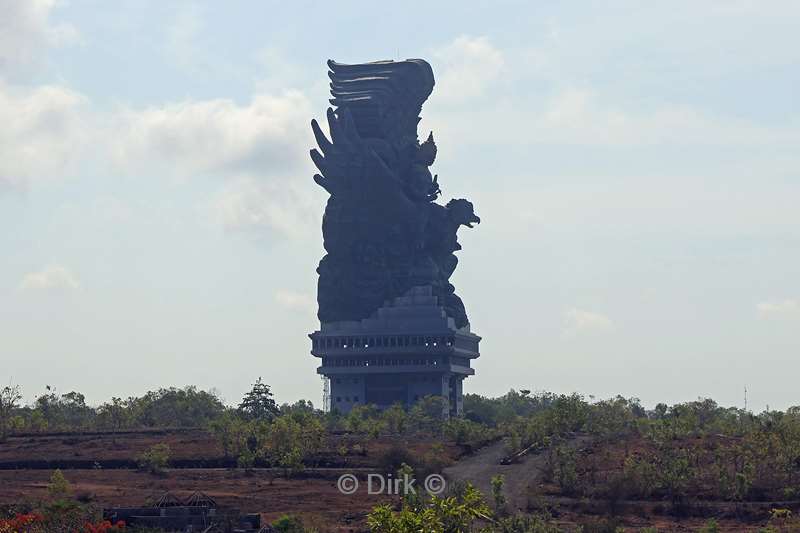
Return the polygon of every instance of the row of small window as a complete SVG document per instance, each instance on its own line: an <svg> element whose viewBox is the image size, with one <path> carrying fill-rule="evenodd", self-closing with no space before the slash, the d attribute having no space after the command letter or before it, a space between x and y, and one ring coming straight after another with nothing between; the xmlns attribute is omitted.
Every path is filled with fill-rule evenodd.
<svg viewBox="0 0 800 533"><path fill-rule="evenodd" d="M332 358L327 357L323 359L323 366L336 367L350 367L354 366L359 367L382 366L405 366L409 365L422 366L437 366L441 363L439 358L409 358L387 359L380 358L376 359L358 358Z"/></svg>
<svg viewBox="0 0 800 533"><path fill-rule="evenodd" d="M353 398L353 402L359 402L359 398L358 396L354 396ZM343 401L342 397L337 397L336 399L337 403L339 403ZM349 402L351 401L351 398L348 396L344 398L344 401Z"/></svg>
<svg viewBox="0 0 800 533"><path fill-rule="evenodd" d="M359 402L359 397L354 395L353 400L354 404L355 403ZM337 403L342 403L343 399L342 397L337 397L336 400ZM420 397L419 395L415 395L414 397L414 401L419 401ZM344 401L346 402L350 402L350 397L348 396L344 397Z"/></svg>
<svg viewBox="0 0 800 533"><path fill-rule="evenodd" d="M441 378L437 376L410 376L407 381L412 383L419 382L426 382L435 383L440 382ZM352 383L357 384L360 382L359 378L354 378L350 379L346 378L335 378L335 384L340 385L344 383Z"/></svg>
<svg viewBox="0 0 800 533"><path fill-rule="evenodd" d="M450 347L454 345L455 341L455 337L423 336L384 336L379 337L342 337L318 339L313 339L313 349L326 348L341 348L345 349L350 348L389 347L438 347L445 346Z"/></svg>

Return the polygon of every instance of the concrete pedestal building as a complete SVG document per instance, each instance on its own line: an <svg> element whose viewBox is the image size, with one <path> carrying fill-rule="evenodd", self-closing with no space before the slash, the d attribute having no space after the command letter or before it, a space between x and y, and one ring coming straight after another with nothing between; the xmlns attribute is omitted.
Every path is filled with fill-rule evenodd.
<svg viewBox="0 0 800 533"><path fill-rule="evenodd" d="M415 287L406 294L387 303L376 311L372 317L358 321L322 324L319 330L309 335L312 341L312 354L320 358L322 363L317 372L329 379L329 394L330 408L345 413L360 404L373 404L382 409L397 403L407 407L425 396L434 395L448 399L447 414L454 416L461 414L463 407L462 380L475 373L470 362L479 356L479 337L469 331L469 326L457 328L453 319L448 316L430 287Z"/></svg>

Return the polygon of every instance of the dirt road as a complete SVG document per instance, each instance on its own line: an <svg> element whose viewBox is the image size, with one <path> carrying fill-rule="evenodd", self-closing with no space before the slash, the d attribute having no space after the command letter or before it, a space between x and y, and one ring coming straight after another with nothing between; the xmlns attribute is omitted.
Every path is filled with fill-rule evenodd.
<svg viewBox="0 0 800 533"><path fill-rule="evenodd" d="M472 456L464 458L454 465L445 469L444 474L448 480L452 482L457 481L470 482L483 493L487 501L491 501L491 478L501 473L505 478L504 493L508 503L508 510L512 512L520 510L525 511L528 505L529 486L537 484L541 481L543 471L546 465L547 455L546 451L527 455L517 463L508 465L499 464L507 454L505 441L501 441L480 450ZM591 441L589 436L578 436L566 441L567 446L579 448L585 446Z"/></svg>

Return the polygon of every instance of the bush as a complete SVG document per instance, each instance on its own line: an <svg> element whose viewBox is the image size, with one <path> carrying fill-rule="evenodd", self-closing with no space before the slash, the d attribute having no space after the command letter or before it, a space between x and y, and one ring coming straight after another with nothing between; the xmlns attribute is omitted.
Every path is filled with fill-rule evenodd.
<svg viewBox="0 0 800 533"><path fill-rule="evenodd" d="M153 446L148 450L138 456L137 463L140 470L146 471L152 474L163 474L166 468L168 467L171 454L171 449L166 443L161 443Z"/></svg>
<svg viewBox="0 0 800 533"><path fill-rule="evenodd" d="M484 502L481 493L471 486L466 486L462 496L442 498L434 496L428 501L418 506L406 506L399 512L395 512L390 505L385 504L377 507L368 515L367 522L372 533L417 533L421 531L456 533L471 531L472 526L477 519L489 517L491 512Z"/></svg>
<svg viewBox="0 0 800 533"><path fill-rule="evenodd" d="M699 533L719 533L720 529L716 519L711 518L699 529Z"/></svg>
<svg viewBox="0 0 800 533"><path fill-rule="evenodd" d="M284 515L272 523L271 526L274 531L278 533L311 533L317 530L315 529L306 527L301 519L294 515Z"/></svg>
<svg viewBox="0 0 800 533"><path fill-rule="evenodd" d="M551 518L548 514L543 515L524 515L505 518L500 520L496 523L495 527L488 531L501 533L564 533L565 530L556 525L550 523Z"/></svg>
<svg viewBox="0 0 800 533"><path fill-rule="evenodd" d="M503 492L505 480L504 476L501 474L492 477L491 482L492 495L494 500L495 510L498 515L506 514L506 499Z"/></svg>
<svg viewBox="0 0 800 533"><path fill-rule="evenodd" d="M53 499L58 500L66 498L70 496L72 492L71 486L64 476L60 469L56 469L50 479L47 489L49 494Z"/></svg>
<svg viewBox="0 0 800 533"><path fill-rule="evenodd" d="M574 449L565 445L556 448L555 453L556 459L554 467L554 472L555 478L562 492L567 495L572 495L576 493L578 486L577 463L577 454Z"/></svg>
<svg viewBox="0 0 800 533"><path fill-rule="evenodd" d="M415 462L413 457L406 447L396 444L381 454L378 459L378 466L382 473L387 474L393 474L399 470L404 464L410 465L414 465Z"/></svg>

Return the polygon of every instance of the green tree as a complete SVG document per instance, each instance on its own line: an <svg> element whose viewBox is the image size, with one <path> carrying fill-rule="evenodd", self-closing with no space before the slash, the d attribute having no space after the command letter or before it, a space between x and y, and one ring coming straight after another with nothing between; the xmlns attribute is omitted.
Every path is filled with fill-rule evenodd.
<svg viewBox="0 0 800 533"><path fill-rule="evenodd" d="M390 505L382 505L375 508L368 516L368 526L373 533L461 533L470 531L476 520L489 518L491 512L486 505L480 492L468 484L460 497L451 497L441 498L434 496L429 500L417 506L404 506L402 510L398 512L393 511Z"/></svg>
<svg viewBox="0 0 800 533"><path fill-rule="evenodd" d="M506 511L506 499L503 490L504 490L505 478L502 474L492 477L491 482L491 488L495 506L495 510L498 515L504 514Z"/></svg>
<svg viewBox="0 0 800 533"><path fill-rule="evenodd" d="M164 443L160 443L153 446L138 456L137 461L139 468L154 474L163 474L166 468L168 467L171 454L171 450L168 444Z"/></svg>
<svg viewBox="0 0 800 533"><path fill-rule="evenodd" d="M250 419L265 420L271 420L279 415L280 410L275 401L269 385L262 382L262 378L260 376L251 389L243 398L238 407L239 412Z"/></svg>
<svg viewBox="0 0 800 533"><path fill-rule="evenodd" d="M408 425L418 431L429 433L441 433L445 421L448 417L448 403L446 399L440 396L426 396L414 404L410 410L408 416Z"/></svg>
<svg viewBox="0 0 800 533"><path fill-rule="evenodd" d="M117 397L112 397L111 402L103 403L98 409L98 424L102 427L109 428L115 430L119 430L129 426L131 421L131 414L122 399Z"/></svg>
<svg viewBox="0 0 800 533"><path fill-rule="evenodd" d="M283 515L271 524L273 530L279 533L305 533L307 530L298 516L291 515Z"/></svg>
<svg viewBox="0 0 800 533"><path fill-rule="evenodd" d="M556 448L555 478L560 488L565 494L570 495L575 493L578 486L577 463L577 454L574 448L565 445L561 445Z"/></svg>
<svg viewBox="0 0 800 533"><path fill-rule="evenodd" d="M71 495L72 491L70 483L66 479L60 469L56 469L51 476L49 483L47 487L48 493L54 500L62 500Z"/></svg>
<svg viewBox="0 0 800 533"><path fill-rule="evenodd" d="M382 418L389 433L396 435L404 433L406 431L407 423L407 414L403 406L399 403L395 403L382 413Z"/></svg>
<svg viewBox="0 0 800 533"><path fill-rule="evenodd" d="M325 430L319 420L315 418L309 418L302 423L287 416L277 418L269 427L262 451L270 463L284 469L287 477L303 469L306 461L321 449L324 443Z"/></svg>
<svg viewBox="0 0 800 533"><path fill-rule="evenodd" d="M231 413L225 413L220 417L210 422L208 427L219 443L225 457L236 457L246 439L247 432L246 422Z"/></svg>
<svg viewBox="0 0 800 533"><path fill-rule="evenodd" d="M220 399L212 392L199 390L194 386L188 386L181 389L174 387L147 392L144 396L137 398L129 398L125 403L134 424L149 427L193 427L204 426L224 413L227 409Z"/></svg>
<svg viewBox="0 0 800 533"><path fill-rule="evenodd" d="M18 407L18 403L22 398L19 385L9 385L0 390L0 443L7 439L8 434L14 412Z"/></svg>

